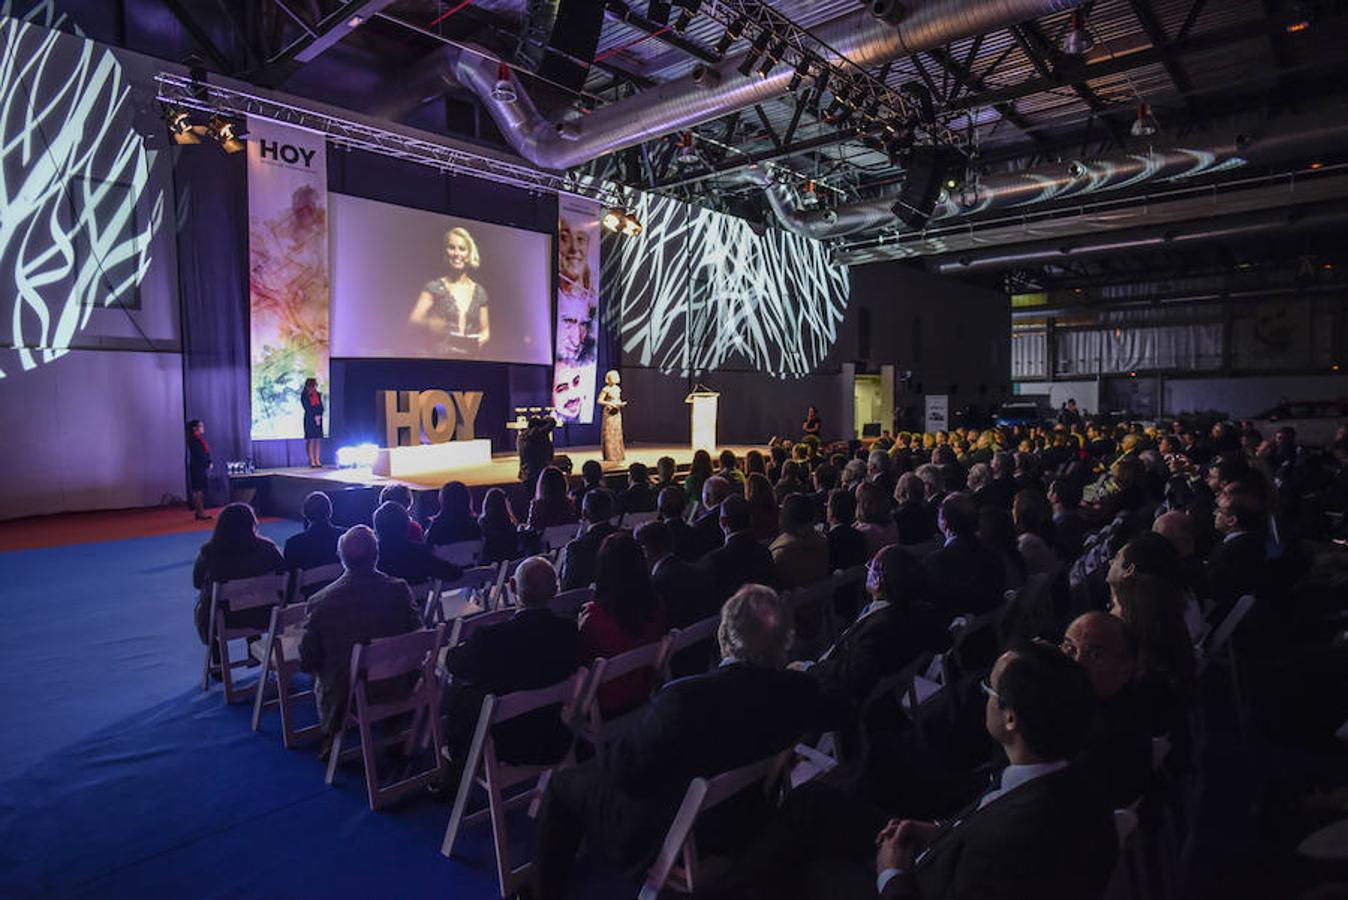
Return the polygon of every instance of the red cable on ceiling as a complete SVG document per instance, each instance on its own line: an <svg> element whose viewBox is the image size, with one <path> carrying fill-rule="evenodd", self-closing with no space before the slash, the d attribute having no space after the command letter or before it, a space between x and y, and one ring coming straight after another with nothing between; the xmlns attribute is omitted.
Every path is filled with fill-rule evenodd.
<svg viewBox="0 0 1348 900"><path fill-rule="evenodd" d="M427 28L434 27L461 10L471 4L474 0L463 0L452 8L438 16L426 25Z"/></svg>
<svg viewBox="0 0 1348 900"><path fill-rule="evenodd" d="M592 60L592 64L597 63L611 56L621 52L644 41L662 34L672 29L673 25L666 25L655 31L643 35L627 43L604 52L599 55Z"/></svg>

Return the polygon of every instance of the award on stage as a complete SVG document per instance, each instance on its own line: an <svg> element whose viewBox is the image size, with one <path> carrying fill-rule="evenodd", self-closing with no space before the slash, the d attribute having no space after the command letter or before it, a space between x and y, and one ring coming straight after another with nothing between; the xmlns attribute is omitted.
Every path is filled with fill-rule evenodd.
<svg viewBox="0 0 1348 900"><path fill-rule="evenodd" d="M716 433L719 393L708 389L700 384L684 399L691 407L691 446L694 451L703 449L714 455L716 451Z"/></svg>

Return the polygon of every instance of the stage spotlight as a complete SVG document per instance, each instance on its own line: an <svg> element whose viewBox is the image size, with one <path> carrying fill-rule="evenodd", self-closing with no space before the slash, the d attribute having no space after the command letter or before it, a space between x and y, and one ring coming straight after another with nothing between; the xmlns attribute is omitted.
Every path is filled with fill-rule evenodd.
<svg viewBox="0 0 1348 900"><path fill-rule="evenodd" d="M691 22L693 17L691 13L686 10L679 14L673 25L675 31L681 33L687 30Z"/></svg>
<svg viewBox="0 0 1348 900"><path fill-rule="evenodd" d="M718 40L713 50L719 57L724 57L732 45L743 33L747 25L747 20L746 16L741 16L729 26Z"/></svg>
<svg viewBox="0 0 1348 900"><path fill-rule="evenodd" d="M1130 129L1130 134L1135 137L1149 137L1155 135L1159 129L1158 123L1149 106L1146 102L1140 102L1137 108L1137 117Z"/></svg>
<svg viewBox="0 0 1348 900"><path fill-rule="evenodd" d="M643 227L639 220L633 215L629 213L623 216L622 225L622 232L625 236L634 237L640 234Z"/></svg>
<svg viewBox="0 0 1348 900"><path fill-rule="evenodd" d="M236 124L216 114L211 119L206 127L207 134L219 143L224 151L228 153L235 153L244 150L246 146L245 142L241 139L241 132Z"/></svg>
<svg viewBox="0 0 1348 900"><path fill-rule="evenodd" d="M510 73L509 66L501 62L498 66L498 77L490 93L491 99L501 103L514 103L518 99L516 90L510 80Z"/></svg>
<svg viewBox="0 0 1348 900"><path fill-rule="evenodd" d="M373 442L352 446L342 447L337 450L336 457L339 468L371 468L376 460L379 448Z"/></svg>
<svg viewBox="0 0 1348 900"><path fill-rule="evenodd" d="M763 78L767 77L778 62L782 61L787 50L787 42L783 39L779 39L769 52L758 70L758 75Z"/></svg>
<svg viewBox="0 0 1348 900"><path fill-rule="evenodd" d="M1081 56L1090 51L1094 45L1094 39L1087 26L1085 14L1079 10L1072 12L1070 28L1064 36L1060 46L1063 53L1074 56Z"/></svg>
<svg viewBox="0 0 1348 900"><path fill-rule="evenodd" d="M755 64L760 56L765 52L771 40L771 34L764 30L756 37L741 63L737 68L740 74L745 77L749 77L753 72Z"/></svg>
<svg viewBox="0 0 1348 900"><path fill-rule="evenodd" d="M788 92L793 93L798 91L804 79L808 77L812 59L809 54L805 54L801 58L797 65L790 81L787 87Z"/></svg>
<svg viewBox="0 0 1348 900"><path fill-rule="evenodd" d="M678 141L674 156L675 162L680 165L695 165L702 161L694 145L694 136L692 131L682 133Z"/></svg>
<svg viewBox="0 0 1348 900"><path fill-rule="evenodd" d="M607 230L611 232L616 233L622 230L624 215L624 211L619 208L608 208L604 213L601 219L601 225Z"/></svg>
<svg viewBox="0 0 1348 900"><path fill-rule="evenodd" d="M1313 12L1312 6L1302 0L1291 0L1284 8L1282 19L1283 28L1288 33L1299 33L1308 30L1311 24Z"/></svg>
<svg viewBox="0 0 1348 900"><path fill-rule="evenodd" d="M801 196L801 204L803 208L808 209L816 208L819 204L819 198L815 188L815 183L812 179L807 181Z"/></svg>
<svg viewBox="0 0 1348 900"><path fill-rule="evenodd" d="M197 144L201 142L201 135L206 129L202 126L194 126L187 111L171 106L165 109L165 118L171 135L175 143L185 145Z"/></svg>
<svg viewBox="0 0 1348 900"><path fill-rule="evenodd" d="M936 115L931 93L925 86L918 82L910 82L903 85L901 89L903 93L907 95L917 104L920 115L921 121L929 125L935 123Z"/></svg>

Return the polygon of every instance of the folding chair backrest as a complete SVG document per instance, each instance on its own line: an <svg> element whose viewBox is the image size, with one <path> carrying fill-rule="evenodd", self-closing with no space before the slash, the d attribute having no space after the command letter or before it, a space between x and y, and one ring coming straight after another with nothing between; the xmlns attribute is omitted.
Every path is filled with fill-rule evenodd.
<svg viewBox="0 0 1348 900"><path fill-rule="evenodd" d="M519 691L504 695L496 699L491 719L493 725L560 703L564 706L563 717L578 703L583 685L588 675L588 670L581 667L566 680L541 689Z"/></svg>
<svg viewBox="0 0 1348 900"><path fill-rule="evenodd" d="M591 668L589 681L582 702L587 709L597 701L597 694L603 685L634 672L649 668L657 674L652 684L658 683L660 670L668 656L669 648L671 644L670 637L667 635L660 640L608 658L597 658Z"/></svg>
<svg viewBox="0 0 1348 900"><path fill-rule="evenodd" d="M835 589L840 586L837 575L826 577L814 583L789 592L789 606L798 609L816 603L820 603L833 596Z"/></svg>
<svg viewBox="0 0 1348 900"><path fill-rule="evenodd" d="M622 526L627 529L634 530L642 525L655 520L657 514L653 511L649 512L631 512L624 515L622 521Z"/></svg>
<svg viewBox="0 0 1348 900"><path fill-rule="evenodd" d="M670 652L672 654L712 638L717 634L720 622L720 616L710 616L685 627L672 630L670 634L671 645Z"/></svg>
<svg viewBox="0 0 1348 900"><path fill-rule="evenodd" d="M306 569L297 570L297 585L300 590L317 585L325 585L337 580L344 574L344 569L341 563L333 563L328 565L313 567Z"/></svg>
<svg viewBox="0 0 1348 900"><path fill-rule="evenodd" d="M1220 653L1232 637L1236 630L1255 604L1255 595L1247 594L1240 597L1213 633L1206 650L1205 657L1210 658Z"/></svg>
<svg viewBox="0 0 1348 900"><path fill-rule="evenodd" d="M434 546L432 550L433 556L465 568L476 566L483 546L483 540L469 540L454 543Z"/></svg>
<svg viewBox="0 0 1348 900"><path fill-rule="evenodd" d="M700 810L705 811L718 805L733 796L761 782L765 779L782 771L784 765L794 751L790 749L732 771L717 775L708 780L708 786Z"/></svg>
<svg viewBox="0 0 1348 900"><path fill-rule="evenodd" d="M545 550L558 550L577 536L580 526L577 522L547 527L543 530L542 543Z"/></svg>
<svg viewBox="0 0 1348 900"><path fill-rule="evenodd" d="M583 587L557 593L549 604L549 608L559 617L571 619L577 618L581 607L594 598L594 589L590 587Z"/></svg>
<svg viewBox="0 0 1348 900"><path fill-rule="evenodd" d="M866 565L857 565L845 569L835 570L832 576L832 586L835 590L849 585L864 583L867 569Z"/></svg>
<svg viewBox="0 0 1348 900"><path fill-rule="evenodd" d="M269 574L255 577L222 582L216 582L213 586L217 607L232 612L278 604L284 600L287 584L287 574Z"/></svg>
<svg viewBox="0 0 1348 900"><path fill-rule="evenodd" d="M273 609L272 630L276 634L288 628L295 627L302 624L306 618L307 610L305 604L297 603Z"/></svg>
<svg viewBox="0 0 1348 900"><path fill-rule="evenodd" d="M506 621L513 617L517 611L512 608L503 608L481 613L456 619L454 629L448 642L450 646L465 642L471 638L474 633L482 628Z"/></svg>
<svg viewBox="0 0 1348 900"><path fill-rule="evenodd" d="M353 680L361 676L370 681L384 680L421 671L427 664L428 660L434 660L444 636L444 626L440 625L433 630L424 629L395 636L377 639L365 645L357 645L353 650L352 672Z"/></svg>
<svg viewBox="0 0 1348 900"><path fill-rule="evenodd" d="M474 602L478 602L478 609L488 609L498 572L494 565L466 569L458 580L441 584L436 604L427 605L425 619L428 626L439 621L447 621L461 616L471 609Z"/></svg>

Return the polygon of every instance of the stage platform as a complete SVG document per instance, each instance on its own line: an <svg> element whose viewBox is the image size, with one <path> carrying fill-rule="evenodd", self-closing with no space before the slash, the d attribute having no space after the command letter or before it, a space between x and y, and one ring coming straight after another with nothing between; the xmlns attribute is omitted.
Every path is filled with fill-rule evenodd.
<svg viewBox="0 0 1348 900"><path fill-rule="evenodd" d="M490 464L457 468L422 475L410 480L374 475L369 468L326 468L293 467L258 470L250 475L230 476L231 499L252 503L260 515L296 518L303 497L313 490L328 493L334 502L334 519L339 525L368 521L381 490L389 484L405 484L417 498L416 512L430 514L436 510L435 493L447 482L457 480L471 487L476 506L489 487L505 488L518 514L523 515L528 504L518 477L519 463L516 453L494 453ZM591 459L601 462L612 487L620 487L629 465L638 461L648 466L653 474L658 460L664 456L674 457L679 474L687 473L694 451L687 445L628 444L626 459L620 463L603 462L599 447L557 448L556 453L572 459L574 477L578 477L583 464ZM767 446L723 445L719 450L732 449L740 459L751 449L767 453Z"/></svg>

